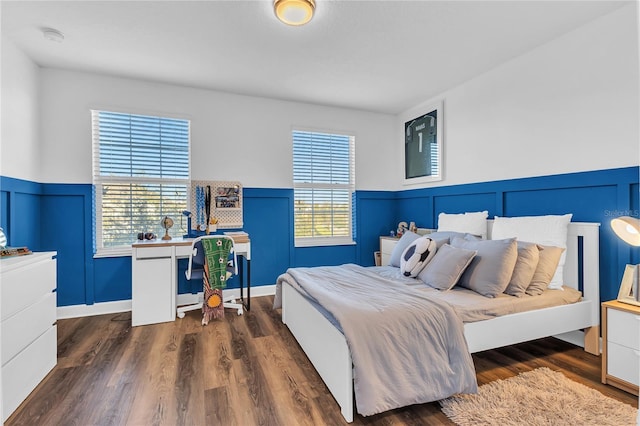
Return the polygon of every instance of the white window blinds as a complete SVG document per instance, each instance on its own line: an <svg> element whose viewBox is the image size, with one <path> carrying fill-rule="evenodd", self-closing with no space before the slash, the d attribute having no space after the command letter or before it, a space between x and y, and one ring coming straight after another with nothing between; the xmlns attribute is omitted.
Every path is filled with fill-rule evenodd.
<svg viewBox="0 0 640 426"><path fill-rule="evenodd" d="M293 169L295 238L297 246L316 245L348 244L353 242L353 224L355 181L354 160L355 136L293 130Z"/></svg>
<svg viewBox="0 0 640 426"><path fill-rule="evenodd" d="M188 120L93 110L92 115L93 149L93 178L96 194L95 198L96 216L96 243L98 251L116 247L128 246L137 239L137 234L141 232L152 232L158 234L163 232L160 222L165 215L174 219L174 226L169 233L173 236L180 236L186 231L180 228L179 219L187 206L187 191L190 176L189 159L190 124Z"/></svg>

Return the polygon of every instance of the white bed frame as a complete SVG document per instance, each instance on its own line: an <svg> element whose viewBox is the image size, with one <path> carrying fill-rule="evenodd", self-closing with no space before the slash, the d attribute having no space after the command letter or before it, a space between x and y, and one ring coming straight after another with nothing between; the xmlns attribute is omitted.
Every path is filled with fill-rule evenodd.
<svg viewBox="0 0 640 426"><path fill-rule="evenodd" d="M584 347L587 352L599 355L599 223L569 223L564 279L564 285L578 289L579 265L579 236L583 240L582 248L583 300L574 304L524 312L472 323L465 324L464 329L469 351L473 353L550 336L554 336ZM347 422L353 422L354 405L352 359L344 335L295 289L284 282L282 289L282 321L286 324L329 389L341 409L341 413ZM492 221L488 221L488 239L491 235Z"/></svg>

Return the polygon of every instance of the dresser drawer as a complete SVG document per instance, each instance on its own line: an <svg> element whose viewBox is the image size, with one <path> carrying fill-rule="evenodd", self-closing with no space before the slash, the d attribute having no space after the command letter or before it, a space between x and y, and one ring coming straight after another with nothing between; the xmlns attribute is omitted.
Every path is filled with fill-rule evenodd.
<svg viewBox="0 0 640 426"><path fill-rule="evenodd" d="M2 284L0 287L0 298L2 318L3 320L22 310L36 300L52 292L56 287L56 259L48 259L6 272L2 272Z"/></svg>
<svg viewBox="0 0 640 426"><path fill-rule="evenodd" d="M615 309L607 309L607 335L608 341L633 349L638 350L640 349L640 315Z"/></svg>
<svg viewBox="0 0 640 426"><path fill-rule="evenodd" d="M2 337L1 358L1 364L4 365L32 342L47 331L56 321L56 293L50 293L36 301L32 305L12 316L2 321L1 328Z"/></svg>
<svg viewBox="0 0 640 426"><path fill-rule="evenodd" d="M636 350L611 342L608 343L607 364L607 373L610 375L623 380L636 386L638 386L640 381L640 352Z"/></svg>
<svg viewBox="0 0 640 426"><path fill-rule="evenodd" d="M57 327L53 326L10 361L2 367L2 385L3 421L15 410L56 364L57 340Z"/></svg>

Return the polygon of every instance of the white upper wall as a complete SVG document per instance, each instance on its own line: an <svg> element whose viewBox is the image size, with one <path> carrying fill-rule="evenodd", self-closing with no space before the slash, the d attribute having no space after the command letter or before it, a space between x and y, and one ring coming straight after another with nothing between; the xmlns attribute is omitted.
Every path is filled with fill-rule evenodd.
<svg viewBox="0 0 640 426"><path fill-rule="evenodd" d="M638 28L635 3L596 20L445 93L439 99L444 99L444 180L418 187L438 186L633 166L640 164L638 41ZM403 128L405 122L426 112L423 107L436 99L432 99L399 115L396 124L396 189L410 189L416 185L402 186L404 173Z"/></svg>
<svg viewBox="0 0 640 426"><path fill-rule="evenodd" d="M41 70L41 87L43 151L43 177L46 182L67 183L92 183L92 154L90 109L100 109L143 114L173 116L191 119L191 140L192 178L200 180L237 180L247 187L292 188L292 153L291 130L295 127L347 132L356 136L356 185L358 189L388 189L393 179L392 171L380 166L395 155L392 144L395 116L247 96L76 72L46 69Z"/></svg>
<svg viewBox="0 0 640 426"><path fill-rule="evenodd" d="M1 90L0 175L39 182L41 178L40 160L38 90L39 92L38 77L39 68L27 56L5 37L1 37L1 49L2 53L1 68Z"/></svg>
<svg viewBox="0 0 640 426"><path fill-rule="evenodd" d="M403 123L423 112L420 105L396 117L380 114L261 98L84 73L39 68L14 45L2 37L2 118L0 175L41 182L62 183L91 183L91 144L90 109L99 108L147 114L161 114L190 118L192 123L192 175L193 179L238 180L248 187L290 188L292 184L290 131L293 126L349 132L356 134L357 188L361 190L392 190L414 188L403 184ZM437 186L631 166L640 164L638 88L638 42L635 3L607 15L445 93L440 98L444 99L444 180L428 185Z"/></svg>

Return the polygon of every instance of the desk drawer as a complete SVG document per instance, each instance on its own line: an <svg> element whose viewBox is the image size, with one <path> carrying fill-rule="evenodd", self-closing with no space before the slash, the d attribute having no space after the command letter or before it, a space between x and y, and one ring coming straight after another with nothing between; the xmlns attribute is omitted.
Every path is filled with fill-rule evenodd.
<svg viewBox="0 0 640 426"><path fill-rule="evenodd" d="M171 321L175 321L175 295L176 291L174 273L175 269L174 260L170 258L149 258L135 260L132 265L132 325L136 326Z"/></svg>
<svg viewBox="0 0 640 426"><path fill-rule="evenodd" d="M136 248L136 252L135 255L137 259L144 259L161 258L172 257L172 247L166 247L154 247Z"/></svg>
<svg viewBox="0 0 640 426"><path fill-rule="evenodd" d="M638 386L640 381L640 353L637 351L615 343L609 342L607 349L607 373L610 375L623 380L636 386Z"/></svg>
<svg viewBox="0 0 640 426"><path fill-rule="evenodd" d="M176 251L176 257L190 257L191 255L192 246L190 245L181 245L175 247Z"/></svg>
<svg viewBox="0 0 640 426"><path fill-rule="evenodd" d="M640 315L636 315L632 313L614 309L607 309L607 334L609 342L613 342L631 349L640 350Z"/></svg>

